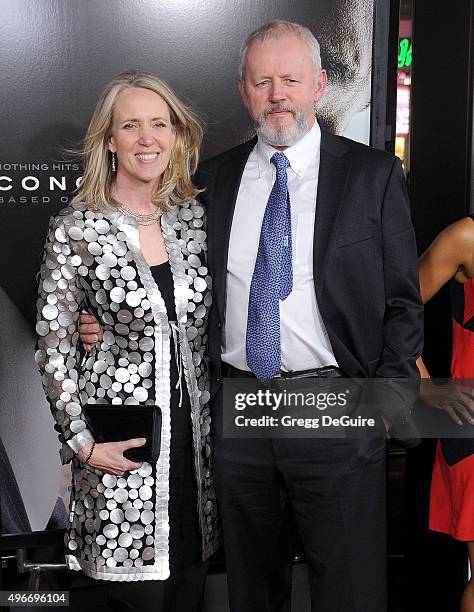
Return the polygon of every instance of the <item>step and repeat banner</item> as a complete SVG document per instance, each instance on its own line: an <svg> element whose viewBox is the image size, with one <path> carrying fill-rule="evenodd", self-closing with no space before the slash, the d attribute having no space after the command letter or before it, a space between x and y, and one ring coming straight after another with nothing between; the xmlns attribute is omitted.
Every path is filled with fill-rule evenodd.
<svg viewBox="0 0 474 612"><path fill-rule="evenodd" d="M238 95L237 80L240 47L249 32L272 19L286 19L309 26L321 43L323 65L329 72L329 87L318 108L319 121L335 132L366 143L370 141L371 86L373 61L374 0L241 0L232 3L215 0L2 0L0 93L2 121L0 164L0 251L3 264L0 282L0 477L0 533L19 533L64 525L69 476L60 465L58 453L59 445L34 361L36 293L36 276L50 216L66 205L81 175L81 164L67 152L79 146L101 91L113 77L126 70L135 69L159 74L203 118L207 127L202 157L212 156L248 138L252 127ZM378 11L387 3L377 2Z"/></svg>

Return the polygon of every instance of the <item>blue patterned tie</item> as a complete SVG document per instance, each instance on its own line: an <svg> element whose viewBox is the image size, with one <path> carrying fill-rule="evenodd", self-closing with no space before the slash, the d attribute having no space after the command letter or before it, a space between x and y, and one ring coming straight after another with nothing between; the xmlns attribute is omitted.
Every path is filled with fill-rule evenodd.
<svg viewBox="0 0 474 612"><path fill-rule="evenodd" d="M263 381L270 380L281 368L281 349L279 301L286 299L291 292L293 286L291 220L291 211L287 183L287 168L290 163L283 153L278 152L272 156L271 163L276 167L276 179L269 197L262 224L255 267L250 288L246 343L247 365L257 378Z"/></svg>

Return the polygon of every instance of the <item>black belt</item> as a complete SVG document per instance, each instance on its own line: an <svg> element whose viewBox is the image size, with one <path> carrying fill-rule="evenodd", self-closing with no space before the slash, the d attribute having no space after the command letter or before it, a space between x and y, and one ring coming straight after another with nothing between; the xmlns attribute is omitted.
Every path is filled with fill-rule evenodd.
<svg viewBox="0 0 474 612"><path fill-rule="evenodd" d="M289 372L281 371L272 378L290 379L309 378L313 377L326 378L336 378L344 376L341 370L334 366L325 366L327 367L298 371L291 371ZM229 378L256 378L253 372L238 369L228 363L222 362L222 376Z"/></svg>

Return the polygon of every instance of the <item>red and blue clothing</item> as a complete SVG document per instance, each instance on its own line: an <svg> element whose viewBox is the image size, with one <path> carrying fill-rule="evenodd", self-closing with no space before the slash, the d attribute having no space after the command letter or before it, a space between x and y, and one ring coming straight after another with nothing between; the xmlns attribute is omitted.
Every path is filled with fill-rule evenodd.
<svg viewBox="0 0 474 612"><path fill-rule="evenodd" d="M438 442L431 486L430 509L430 529L448 534L460 541L474 541L474 437L468 438L442 439ZM453 350L451 368L452 379L474 379L474 277L464 284L451 280L451 294L453 313ZM462 427L471 428L466 422Z"/></svg>

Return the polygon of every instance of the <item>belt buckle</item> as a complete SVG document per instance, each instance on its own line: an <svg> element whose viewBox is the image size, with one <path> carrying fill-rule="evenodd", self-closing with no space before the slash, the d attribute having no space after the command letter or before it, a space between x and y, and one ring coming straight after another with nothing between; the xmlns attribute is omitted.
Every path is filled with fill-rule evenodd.
<svg viewBox="0 0 474 612"><path fill-rule="evenodd" d="M281 372L275 376L283 379L287 379L291 380L308 378L317 377L322 377L319 369L316 370L312 370L307 372L294 373L290 372Z"/></svg>
<svg viewBox="0 0 474 612"><path fill-rule="evenodd" d="M313 371L300 374L296 376L293 377L296 379L302 379L306 378L319 377L317 378L323 377L322 371L318 369Z"/></svg>

